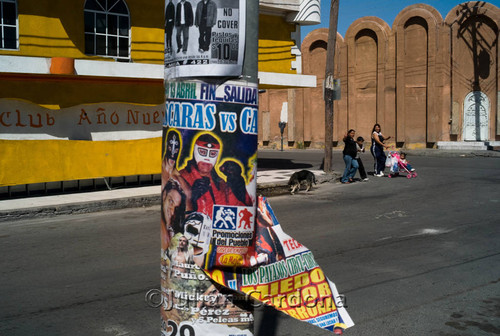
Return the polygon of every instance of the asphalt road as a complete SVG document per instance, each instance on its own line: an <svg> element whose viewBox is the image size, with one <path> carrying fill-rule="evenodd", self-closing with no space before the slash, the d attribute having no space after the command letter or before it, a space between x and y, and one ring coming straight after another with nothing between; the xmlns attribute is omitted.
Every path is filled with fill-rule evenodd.
<svg viewBox="0 0 500 336"><path fill-rule="evenodd" d="M500 158L433 158L416 156L410 158L419 175L416 179L370 177L370 181L351 184L327 183L319 185L311 192L271 198L270 202L285 231L312 250L318 263L336 284L339 291L347 296L348 311L356 324L346 335L435 335L445 336L500 334L500 211ZM159 335L159 310L148 307L144 301L146 290L159 287L159 207L152 207L2 223L0 227L0 299L0 335ZM256 335L332 335L320 329L269 310L261 310L256 313ZM369 154L364 157L367 168L372 164ZM338 159L333 168L342 169Z"/></svg>

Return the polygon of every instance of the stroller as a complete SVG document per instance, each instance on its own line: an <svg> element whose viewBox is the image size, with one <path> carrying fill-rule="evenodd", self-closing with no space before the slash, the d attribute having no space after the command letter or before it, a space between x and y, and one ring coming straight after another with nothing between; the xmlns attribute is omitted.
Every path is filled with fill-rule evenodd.
<svg viewBox="0 0 500 336"><path fill-rule="evenodd" d="M397 176L401 173L406 175L408 179L412 178L417 177L417 173L413 169L409 169L408 164L402 161L401 154L397 151L390 151L387 156L386 163L386 168L390 168L390 172L388 176L390 178Z"/></svg>

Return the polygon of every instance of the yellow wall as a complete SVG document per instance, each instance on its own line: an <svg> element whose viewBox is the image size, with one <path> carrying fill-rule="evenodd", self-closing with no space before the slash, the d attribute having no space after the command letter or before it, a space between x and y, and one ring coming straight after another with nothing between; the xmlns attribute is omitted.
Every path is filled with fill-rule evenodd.
<svg viewBox="0 0 500 336"><path fill-rule="evenodd" d="M132 59L136 62L145 62L150 63L163 64L164 60L164 4L163 0L147 1L141 0L127 1L127 5L131 14L132 34Z"/></svg>
<svg viewBox="0 0 500 336"><path fill-rule="evenodd" d="M24 0L18 2L19 34L19 41L20 49L16 51L1 50L0 54L7 55L46 57L68 57L82 59L114 60L108 58L85 55L84 30L84 0ZM163 1L126 0L130 14L132 46L131 44L131 57L134 62L154 63L159 64L163 63L163 15Z"/></svg>
<svg viewBox="0 0 500 336"><path fill-rule="evenodd" d="M0 140L0 186L103 177L160 173L161 138L140 140L117 141L35 140ZM164 98L163 80L108 78L72 75L7 74L1 73L0 78L0 98L18 99L56 110L83 104L111 102L151 105L163 104ZM43 57L62 57L114 61L110 58L84 55L84 0L18 0L19 36L19 51L0 50L0 55ZM163 1L126 0L130 12L131 34L131 62L162 64L164 56ZM295 58L291 53L291 47L296 44L290 37L296 25L286 23L283 18L276 16L260 15L259 71L287 73L297 73L290 67Z"/></svg>
<svg viewBox="0 0 500 336"><path fill-rule="evenodd" d="M63 108L83 104L106 102L119 102L141 104L157 105L164 102L164 93L163 80L142 80L99 78L97 77L82 79L75 76L37 75L0 75L0 98L12 98L24 100L40 105L56 108Z"/></svg>
<svg viewBox="0 0 500 336"><path fill-rule="evenodd" d="M116 141L27 140L0 140L0 186L66 180L84 179L106 176L120 176L142 174L154 174L160 172L161 138L140 140ZM157 105L163 102L164 92L162 80L139 80L104 78L83 78L76 76L34 75L9 75L1 74L0 87L0 98L7 98L25 100L46 107L57 109L83 104L106 102L118 102L138 104ZM1 50L0 55L10 55L44 57L69 57L79 59L114 60L107 58L85 55L84 34L84 0L18 0L19 38L19 51ZM133 62L139 62L163 64L163 6L162 1L145 2L140 0L127 0L131 17L131 58Z"/></svg>
<svg viewBox="0 0 500 336"><path fill-rule="evenodd" d="M139 140L119 141L28 140L0 140L0 186L103 177L145 174L158 174L161 170L161 138ZM0 74L0 98L18 99L34 103L41 106L54 109L64 108L84 104L111 102L152 105L162 104L164 100L163 80L110 78L71 76L16 74ZM43 57L69 57L79 59L113 60L84 54L84 31L83 12L84 0L73 1L63 0L18 1L20 50L15 51L1 50L0 54L9 55ZM161 1L157 1L145 3L139 0L126 0L131 14L132 62L163 63L163 6Z"/></svg>
<svg viewBox="0 0 500 336"><path fill-rule="evenodd" d="M146 174L159 174L161 170L161 138L125 141L79 141L57 140L0 140L0 186L81 179L102 177L135 175Z"/></svg>
<svg viewBox="0 0 500 336"><path fill-rule="evenodd" d="M5 55L33 56L38 57L68 57L80 59L113 60L105 57L85 55L84 32L84 18L83 11L85 0L24 0L18 2L19 24L19 35L20 49L15 51L9 50L1 50L0 54ZM163 64L164 39L163 30L163 1L126 0L130 12L131 34L131 57L134 62L140 62L158 64ZM295 57L290 52L292 46L297 43L291 39L291 33L295 31L295 25L288 23L281 16L259 15L259 71L286 73L296 73L291 67L291 61L295 61Z"/></svg>
<svg viewBox="0 0 500 336"><path fill-rule="evenodd" d="M142 174L158 174L161 170L161 138L124 141L84 141L62 140L0 140L0 186L67 180L86 179L107 176L122 176ZM79 80L74 76L39 75L41 76L22 77L13 76L7 80L0 80L0 98L11 98L25 100L48 108L57 109L83 104L106 102L117 102L152 105L158 105L163 103L164 90L162 81L137 81L131 80L98 78Z"/></svg>
<svg viewBox="0 0 500 336"><path fill-rule="evenodd" d="M295 56L291 54L291 48L297 43L291 39L291 33L295 31L295 25L286 22L283 17L266 15L259 15L259 43L258 58L259 62L258 67L258 71L296 74L296 70L291 70L291 62L296 60Z"/></svg>

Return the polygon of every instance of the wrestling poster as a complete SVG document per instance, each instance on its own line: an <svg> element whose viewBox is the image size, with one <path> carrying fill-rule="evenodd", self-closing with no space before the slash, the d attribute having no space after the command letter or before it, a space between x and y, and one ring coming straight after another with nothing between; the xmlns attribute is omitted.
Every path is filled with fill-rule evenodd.
<svg viewBox="0 0 500 336"><path fill-rule="evenodd" d="M228 287L251 297L295 318L317 326L327 330L340 332L354 325L344 306L343 299L339 294L334 283L328 279L314 259L311 251L283 231L268 202L264 197L259 197L257 207L257 215L255 225L255 235L250 253L247 257L251 266L237 269L218 268L207 271L211 278Z"/></svg>
<svg viewBox="0 0 500 336"><path fill-rule="evenodd" d="M257 86L249 87L236 83L213 84L195 80L167 82L165 117L163 128L162 192L161 231L162 254L163 331L164 335L174 335L179 329L194 335L251 335L253 318L247 297L252 297L255 301L269 305L293 317L328 330L344 329L353 325L334 284L328 280L309 250L283 231L266 199L256 197L256 174L258 93ZM240 303L234 298L243 298Z"/></svg>
<svg viewBox="0 0 500 336"><path fill-rule="evenodd" d="M235 77L241 75L244 54L245 38L245 18L246 0L165 0L165 78L169 80L182 77L211 76L218 76Z"/></svg>
<svg viewBox="0 0 500 336"><path fill-rule="evenodd" d="M253 239L255 223L258 87L227 82L221 85L194 81L167 81L165 116L163 127L162 170L161 246L162 328L162 335L248 335L253 335L253 315L247 300L236 301L230 289L211 280L204 271L216 267L232 267L244 264L244 256L249 255Z"/></svg>

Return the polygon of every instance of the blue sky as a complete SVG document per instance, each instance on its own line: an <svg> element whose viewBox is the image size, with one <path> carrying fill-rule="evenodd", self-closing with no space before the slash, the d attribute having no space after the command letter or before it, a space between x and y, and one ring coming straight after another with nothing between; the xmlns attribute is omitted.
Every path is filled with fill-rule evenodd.
<svg viewBox="0 0 500 336"><path fill-rule="evenodd" d="M464 1L456 0L424 0L420 1L402 0L340 0L339 7L338 32L344 37L349 26L357 19L364 16L375 16L381 18L391 27L398 13L407 6L418 3L424 3L430 5L439 11L444 19L451 9ZM330 0L321 0L321 24L312 26L302 26L301 30L302 40L311 31L318 28L327 28L329 24L329 20ZM489 2L500 7L500 0L490 0Z"/></svg>

